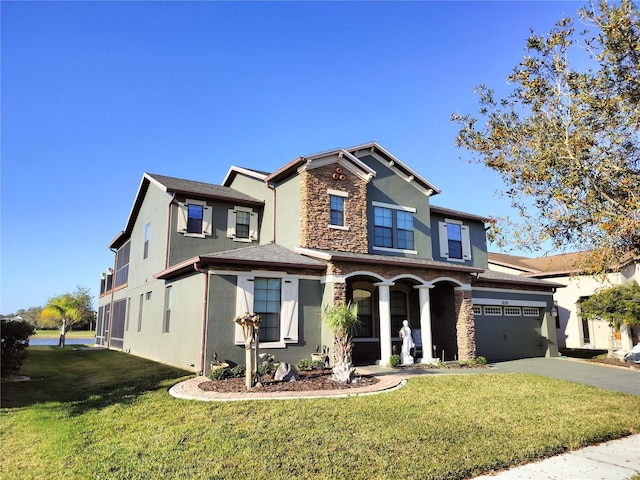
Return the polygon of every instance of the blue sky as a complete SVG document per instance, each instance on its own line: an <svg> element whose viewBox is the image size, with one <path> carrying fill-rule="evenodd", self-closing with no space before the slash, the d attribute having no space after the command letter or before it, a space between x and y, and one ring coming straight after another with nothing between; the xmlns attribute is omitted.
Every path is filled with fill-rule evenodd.
<svg viewBox="0 0 640 480"><path fill-rule="evenodd" d="M1 136L1 238L0 313L46 304L49 297L83 286L97 294L100 273L114 262L107 245L123 229L143 171L220 184L231 164L271 172L299 155L376 141L442 190L432 203L481 215L514 213L493 193L502 186L498 176L482 166L466 162L470 155L455 148L456 125L449 122L452 112L476 113L478 104L472 88L484 83L506 93L506 77L522 57L530 27L544 34L563 16L572 16L584 2L1 2Z"/></svg>

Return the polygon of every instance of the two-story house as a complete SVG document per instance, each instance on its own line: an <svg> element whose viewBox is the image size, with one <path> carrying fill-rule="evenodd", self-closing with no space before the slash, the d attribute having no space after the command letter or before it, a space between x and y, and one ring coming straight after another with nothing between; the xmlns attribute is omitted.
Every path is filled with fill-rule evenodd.
<svg viewBox="0 0 640 480"><path fill-rule="evenodd" d="M431 198L441 190L375 142L296 158L273 173L232 166L220 186L152 174L144 174L124 230L108 245L115 253L114 266L103 272L96 339L99 344L204 373L213 358L238 363L245 361L241 333L232 319L246 312L261 314L260 339L261 351L275 354L278 360L295 363L313 353L332 348L332 336L322 319L323 309L343 301L357 304L361 326L354 339L354 363L387 363L400 344L399 331L406 318L418 343L418 361L469 359L481 354L490 360L557 355L555 325L550 315L555 283L487 270L486 218L431 205Z"/></svg>

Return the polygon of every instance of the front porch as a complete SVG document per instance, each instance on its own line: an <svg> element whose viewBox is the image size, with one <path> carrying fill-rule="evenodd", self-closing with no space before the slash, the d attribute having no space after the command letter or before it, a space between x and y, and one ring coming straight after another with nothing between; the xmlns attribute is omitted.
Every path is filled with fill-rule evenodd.
<svg viewBox="0 0 640 480"><path fill-rule="evenodd" d="M400 275L387 280L378 273L360 271L333 278L334 303L342 301L358 305L358 314L361 324L353 339L353 361L355 365L388 365L391 355L400 354L402 341L399 335L403 320L408 321L416 347L412 353L415 363L434 363L438 361L468 360L476 357L473 310L471 306L471 287L452 277L436 277L429 280L415 275Z"/></svg>

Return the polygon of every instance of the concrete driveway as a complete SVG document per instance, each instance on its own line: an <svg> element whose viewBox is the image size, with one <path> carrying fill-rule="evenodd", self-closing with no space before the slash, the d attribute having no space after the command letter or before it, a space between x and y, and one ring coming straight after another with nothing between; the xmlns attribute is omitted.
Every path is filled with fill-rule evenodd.
<svg viewBox="0 0 640 480"><path fill-rule="evenodd" d="M530 358L492 364L491 371L499 373L530 373L589 385L630 394L640 395L640 370L591 364L586 362L563 358Z"/></svg>

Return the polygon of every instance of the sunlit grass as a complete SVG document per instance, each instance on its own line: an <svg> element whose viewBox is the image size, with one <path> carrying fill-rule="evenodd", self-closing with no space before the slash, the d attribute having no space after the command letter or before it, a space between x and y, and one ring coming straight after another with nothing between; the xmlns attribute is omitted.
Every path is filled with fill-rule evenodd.
<svg viewBox="0 0 640 480"><path fill-rule="evenodd" d="M510 374L442 375L413 378L404 389L375 396L308 400L208 403L173 399L166 390L186 372L109 350L82 352L40 346L26 363L23 373L36 378L39 371L44 379L20 384L3 385L1 478L16 478L235 478L357 478L361 479L392 478L447 479L466 478L601 441L640 432L640 397L529 375Z"/></svg>
<svg viewBox="0 0 640 480"><path fill-rule="evenodd" d="M95 338L95 331L79 330L71 330L66 333L65 337L68 341L68 339L88 339ZM48 329L47 330L41 329L37 329L35 334L33 338L44 339L58 339L60 334L59 330L53 329L54 330Z"/></svg>

